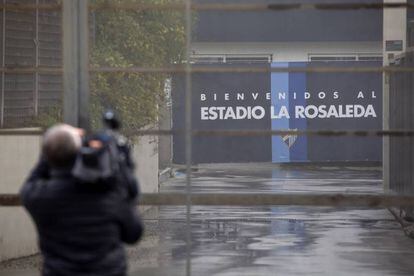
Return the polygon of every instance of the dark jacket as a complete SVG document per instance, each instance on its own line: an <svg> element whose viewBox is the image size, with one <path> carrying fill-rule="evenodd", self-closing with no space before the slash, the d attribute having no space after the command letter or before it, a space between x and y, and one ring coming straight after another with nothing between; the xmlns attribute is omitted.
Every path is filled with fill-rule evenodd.
<svg viewBox="0 0 414 276"><path fill-rule="evenodd" d="M93 187L78 181L71 175L71 168L65 169L49 169L46 161L40 161L31 174L21 189L21 199L36 224L39 236L39 246L44 258L43 276L62 276L93 275L106 276L125 275L127 267L126 258L123 243L133 243L139 240L142 234L143 228L135 206L135 199L125 195L125 183L120 183L109 190L100 190L97 185ZM134 186L138 183L127 183Z"/></svg>

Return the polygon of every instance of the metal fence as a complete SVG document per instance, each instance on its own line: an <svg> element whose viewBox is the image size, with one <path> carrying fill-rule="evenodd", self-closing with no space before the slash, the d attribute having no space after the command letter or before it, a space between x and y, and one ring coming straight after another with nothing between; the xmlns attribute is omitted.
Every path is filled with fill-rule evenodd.
<svg viewBox="0 0 414 276"><path fill-rule="evenodd" d="M58 89L61 85L60 73L63 73L65 95L64 108L73 111L67 121L78 125L87 122L87 109L82 109L78 105L86 104L89 96L85 84L88 72L101 72L108 73L121 72L129 74L181 73L186 75L186 113L184 134L186 138L186 194L144 194L140 203L148 205L187 205L187 260L186 273L191 276L191 234L190 229L192 205L292 205L315 206L363 206L367 207L414 206L412 179L412 144L414 133L411 106L411 77L414 72L411 53L401 60L398 66L358 68L348 67L279 68L257 67L207 67L199 66L194 69L190 63L167 67L91 68L80 58L89 52L85 32L88 28L86 0L63 0L63 5L54 1L14 1L17 5L10 1L4 0L1 6L3 12L2 53L2 95L1 99L2 123L13 115L13 101L18 102L15 107L28 110L26 114L35 114L37 110L49 101L57 100ZM407 194L402 196L392 195L326 194L247 194L243 195L225 194L193 194L191 190L192 166L192 135L229 135L281 135L285 134L339 136L347 135L368 136L391 136L391 169L392 189L398 192ZM323 73L338 72L381 72L392 75L390 79L392 90L402 95L396 101L390 102L391 107L396 109L390 123L391 129L371 131L339 131L335 130L299 131L288 130L272 131L240 131L236 130L220 131L200 131L192 129L191 116L191 100L192 72L268 72L270 71L285 72L319 72ZM175 10L184 12L186 16L186 60L190 60L192 24L192 12L201 10L216 11L265 11L296 10L338 10L413 8L411 4L404 3L372 4L361 3L343 4L194 4L190 0L186 0L181 3L163 4L145 4L141 3L117 4L108 2L102 5L90 5L89 10ZM59 11L63 14L65 33L64 44L72 50L64 53L64 68L59 68L61 44L53 41L60 41L58 29L60 22ZM20 205L17 195L4 195L0 196L0 207ZM16 12L22 13L21 20L12 26L20 26L13 38L7 30L8 23ZM171 130L149 131L137 131L137 135L173 135ZM6 49L12 41L21 48L16 57ZM36 36L36 43L27 41L26 35L19 36L26 28ZM11 85L18 87L16 95L10 96L7 92ZM17 82L12 79L17 74L26 76ZM26 68L16 68L13 63L24 64ZM398 109L401 103L408 108ZM28 55L19 55L24 51L28 51ZM36 52L36 59L32 58L32 52ZM4 132L0 134L7 135L14 132ZM85 100L81 104L79 99ZM46 103L42 104L42 98Z"/></svg>
<svg viewBox="0 0 414 276"><path fill-rule="evenodd" d="M413 73L407 72L406 73L390 74L389 80L390 94L390 114L389 123L391 129L410 130L414 128L414 112L412 108L414 104L414 97L412 92L414 88ZM414 146L412 138L404 137L390 137L390 180L390 189L400 194L414 194L413 170L414 166ZM392 65L398 68L410 67L414 65L414 53L411 49L402 56L397 58ZM414 214L412 208L407 208L407 215L413 217Z"/></svg>

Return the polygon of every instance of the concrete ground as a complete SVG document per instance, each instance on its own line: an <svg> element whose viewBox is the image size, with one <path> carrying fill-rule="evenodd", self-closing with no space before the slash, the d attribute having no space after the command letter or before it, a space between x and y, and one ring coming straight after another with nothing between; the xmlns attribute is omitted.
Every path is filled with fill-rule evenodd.
<svg viewBox="0 0 414 276"><path fill-rule="evenodd" d="M216 207L192 206L191 211L191 275L213 275L217 276L248 275L414 275L414 241L406 237L388 211L383 209L300 207ZM382 193L381 170L375 167L323 167L319 166L277 167L269 165L237 166L206 166L193 173L193 192L232 193L266 192L273 193L298 192L337 192ZM145 216L146 236L141 243L129 249L130 275L185 275L186 254L186 208L179 207L162 207ZM39 262L39 257L32 257L0 264L0 275L21 276L36 275ZM185 190L185 174L177 173L175 178L169 180L162 185L161 192L180 192Z"/></svg>

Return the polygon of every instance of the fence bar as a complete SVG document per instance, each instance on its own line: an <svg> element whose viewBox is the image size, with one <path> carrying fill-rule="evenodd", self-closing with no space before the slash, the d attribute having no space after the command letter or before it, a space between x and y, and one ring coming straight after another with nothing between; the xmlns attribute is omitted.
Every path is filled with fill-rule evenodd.
<svg viewBox="0 0 414 276"><path fill-rule="evenodd" d="M373 2L371 3L288 3L283 4L277 3L213 3L192 3L190 9L194 11L224 11L228 12L237 11L248 12L257 11L255 12L272 11L307 10L323 10L327 11L336 10L359 10L363 9L368 10L393 9L401 8L414 9L414 4L404 2L388 3L383 3ZM178 11L185 11L186 7L186 3L145 4L147 3L106 3L102 4L91 4L89 7L90 10L109 10L146 11L150 10L161 11L167 11L171 10Z"/></svg>
<svg viewBox="0 0 414 276"><path fill-rule="evenodd" d="M324 206L347 207L371 207L369 208L385 207L414 206L414 196L381 195L361 194L316 194L302 193L280 194L192 194L192 205L227 206L272 206L276 205L303 206ZM140 204L145 205L183 205L186 203L184 194L164 194L147 194L143 195Z"/></svg>
<svg viewBox="0 0 414 276"><path fill-rule="evenodd" d="M88 68L89 64L88 43L88 0L63 0L63 62L64 70L63 77L64 89L63 112L64 122L87 129L89 129L89 72Z"/></svg>
<svg viewBox="0 0 414 276"><path fill-rule="evenodd" d="M278 67L270 68L270 66L262 67L256 67L245 66L241 67L233 66L208 66L192 65L191 74L198 73L269 73L273 72L308 73L414 73L414 67L394 67L390 66L378 67L323 67L322 66L314 67ZM93 67L89 68L89 73L117 73L132 74L155 73L165 74L172 73L186 73L186 66L182 66L153 67ZM63 74L63 68L55 67L41 67L37 68L33 67L4 67L0 67L0 73L23 74L39 73L56 74Z"/></svg>
<svg viewBox="0 0 414 276"><path fill-rule="evenodd" d="M36 13L35 34L34 44L35 48L35 67L38 68L39 66L39 9L40 8L36 8ZM34 109L34 116L38 116L39 106L39 73L37 70L34 74L35 79L34 84L34 93L33 97ZM39 3L39 0L36 0L36 6L38 7Z"/></svg>
<svg viewBox="0 0 414 276"><path fill-rule="evenodd" d="M303 73L385 73L391 73L414 72L414 67L371 66L367 67L329 67L325 66L311 67L286 67L254 66L212 66L192 65L191 69L192 73L263 73L280 72ZM154 68L148 67L91 67L89 72L96 73L125 73L129 74L150 73L186 73L186 65L170 66Z"/></svg>
<svg viewBox="0 0 414 276"><path fill-rule="evenodd" d="M284 136L288 135L305 136L347 136L370 137L398 136L405 137L410 137L414 136L414 130L348 130L288 130L290 129L282 130L223 130L219 129L201 130L193 129L192 134L194 136ZM180 129L170 130L136 130L125 133L130 136L157 136L180 135L184 134L186 132Z"/></svg>
<svg viewBox="0 0 414 276"><path fill-rule="evenodd" d="M374 208L397 207L403 207L414 206L414 195L407 196L382 194L372 195L373 194L330 193L317 194L305 193L273 194L266 193L236 194L225 194L193 193L191 196L192 205L221 206L309 206L342 207L363 207ZM187 206L187 193L155 193L151 194L147 193L140 196L139 205L173 206L182 205ZM20 206L20 201L18 195L4 194L0 194L0 206L4 207L9 206Z"/></svg>
<svg viewBox="0 0 414 276"><path fill-rule="evenodd" d="M185 65L185 133L185 140L186 146L185 150L186 166L186 216L186 276L191 276L191 250L192 246L191 233L191 219L192 193L191 181L192 175L192 142L192 68L191 64L187 62ZM185 25L186 37L185 54L186 60L190 60L191 55L192 31L192 15L191 10L192 0L185 0Z"/></svg>
<svg viewBox="0 0 414 276"><path fill-rule="evenodd" d="M1 72L1 85L0 106L0 127L4 127L5 115L5 72ZM4 8L2 11L2 62L2 66L4 69L5 65L5 57L6 37L6 11ZM3 0L3 5L6 1L7 0Z"/></svg>
<svg viewBox="0 0 414 276"><path fill-rule="evenodd" d="M273 11L304 10L324 10L328 11L335 10L359 10L363 9L368 10L395 9L401 8L414 9L414 5L411 3L402 2L390 3L382 3L374 2L372 3L290 3L283 4L273 3L230 3L226 4L222 3L192 3L190 7L191 11L228 11L226 12L239 11L247 12L256 11ZM156 11L185 11L186 7L186 3L170 3L158 4L136 3L104 3L100 4L93 4L89 5L89 10L95 11L98 10L114 10L143 11L153 10ZM39 5L29 4L12 3L4 4L0 4L0 9L4 9L18 11L30 11L38 9L48 11L59 11L63 7L59 4L37 4Z"/></svg>
<svg viewBox="0 0 414 276"><path fill-rule="evenodd" d="M192 136L283 136L287 135L306 136L346 136L369 137L399 136L400 137L410 137L414 136L414 130L370 130L366 131L358 130L196 130L192 129ZM185 134L185 130L135 130L124 132L129 136L160 136L181 135ZM29 135L42 135L45 131L42 129L0 129L0 136L15 135L20 135L24 136Z"/></svg>
<svg viewBox="0 0 414 276"><path fill-rule="evenodd" d="M30 4L10 3L6 4L4 1L3 4L0 4L0 9L4 10L17 11L33 11L37 10L54 11L60 11L62 7L60 4Z"/></svg>
<svg viewBox="0 0 414 276"><path fill-rule="evenodd" d="M370 130L366 131L358 130L195 130L194 133L195 136L283 136L287 135L308 136L349 136L369 137L395 136L414 136L414 130Z"/></svg>

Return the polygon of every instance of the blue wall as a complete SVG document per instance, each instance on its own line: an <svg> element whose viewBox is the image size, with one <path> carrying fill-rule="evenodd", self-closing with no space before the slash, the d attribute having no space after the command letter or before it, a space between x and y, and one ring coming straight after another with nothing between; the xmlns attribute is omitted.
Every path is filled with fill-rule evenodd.
<svg viewBox="0 0 414 276"><path fill-rule="evenodd" d="M271 105L274 106L274 110L280 110L281 106L287 106L289 110L289 114L294 114L295 110L294 109L295 105L305 105L306 101L303 97L303 95L306 90L306 73L291 73L283 72L281 73L271 73L271 86L272 98ZM272 162L279 163L294 161L307 161L307 136L272 136ZM289 118L273 118L271 128L273 130L289 129L296 130L306 130L307 127L306 120L296 118L292 116ZM270 66L275 67L305 67L307 63L299 62L293 62L289 63L274 63ZM286 99L279 99L279 92L286 92ZM293 92L297 93L295 99Z"/></svg>
<svg viewBox="0 0 414 276"><path fill-rule="evenodd" d="M279 110L283 106L289 106L289 99L288 95L285 99L277 99L277 91L289 91L289 73L285 72L277 73L271 74L271 106L274 106L274 110ZM280 136L272 136L272 162L290 162L290 152L289 148ZM290 129L289 123L290 119L286 118L280 119L271 119L271 130ZM287 63L273 63L272 68L283 67L287 67L290 65Z"/></svg>

